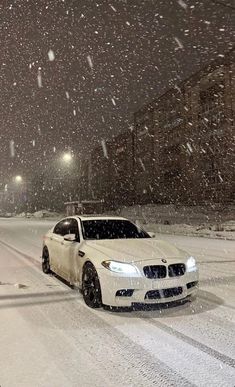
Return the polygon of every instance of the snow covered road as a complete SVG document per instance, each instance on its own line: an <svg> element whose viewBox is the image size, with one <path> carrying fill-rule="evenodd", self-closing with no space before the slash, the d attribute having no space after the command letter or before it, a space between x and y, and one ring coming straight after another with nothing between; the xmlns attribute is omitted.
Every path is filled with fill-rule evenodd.
<svg viewBox="0 0 235 387"><path fill-rule="evenodd" d="M40 260L42 235L55 223L43 220L7 219L0 219L0 387L29 387L137 386L235 386L235 380L235 251L235 242L202 238L162 235L161 238L167 239L190 252L197 257L200 263L201 284L197 300L190 304L125 312L109 312L102 310L91 310L85 306L79 293L71 289L57 278L44 275L40 270Z"/></svg>

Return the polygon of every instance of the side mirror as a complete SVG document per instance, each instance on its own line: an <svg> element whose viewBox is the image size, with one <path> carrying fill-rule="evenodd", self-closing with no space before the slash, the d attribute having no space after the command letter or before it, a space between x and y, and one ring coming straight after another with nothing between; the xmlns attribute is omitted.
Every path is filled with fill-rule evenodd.
<svg viewBox="0 0 235 387"><path fill-rule="evenodd" d="M66 234L65 236L64 234L64 239L65 241L69 241L72 242L77 241L77 238L76 234Z"/></svg>
<svg viewBox="0 0 235 387"><path fill-rule="evenodd" d="M157 235L153 232L148 232L148 233L151 238L155 238L156 236Z"/></svg>

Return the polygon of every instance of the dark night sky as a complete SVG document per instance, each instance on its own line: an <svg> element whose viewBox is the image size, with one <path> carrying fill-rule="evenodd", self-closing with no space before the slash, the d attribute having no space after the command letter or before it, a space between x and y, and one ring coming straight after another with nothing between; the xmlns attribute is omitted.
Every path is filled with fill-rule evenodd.
<svg viewBox="0 0 235 387"><path fill-rule="evenodd" d="M84 152L91 148L94 143L103 138L109 138L122 130L126 130L132 122L133 113L139 107L199 69L211 60L223 55L232 45L232 28L233 24L232 9L210 0L201 1L191 0L98 0L41 0L2 0L0 12L1 20L1 65L0 80L1 84L0 103L0 184L5 182L17 173L30 174L40 162L44 163L51 157L58 157L65 148L71 146L75 152ZM11 139L15 144L15 158L11 157L9 147ZM53 51L55 59L50 61L48 55L49 50ZM38 83L38 74L40 70L42 87ZM233 6L232 1L224 1ZM55 154L52 147L56 147Z"/></svg>

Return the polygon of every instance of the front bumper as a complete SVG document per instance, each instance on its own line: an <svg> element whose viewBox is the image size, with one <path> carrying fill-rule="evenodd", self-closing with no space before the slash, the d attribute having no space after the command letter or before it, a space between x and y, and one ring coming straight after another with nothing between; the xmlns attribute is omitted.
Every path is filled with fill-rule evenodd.
<svg viewBox="0 0 235 387"><path fill-rule="evenodd" d="M144 276L138 277L130 277L117 274L103 268L98 270L102 294L102 301L105 305L125 307L126 306L132 306L133 303L149 304L164 303L180 300L192 295L196 295L199 286L197 286L199 277L198 271L188 273L187 271L183 276L175 277L167 277L163 279L149 279ZM121 290L124 290L123 295L119 295ZM129 291L125 293L125 290L133 290L133 292Z"/></svg>

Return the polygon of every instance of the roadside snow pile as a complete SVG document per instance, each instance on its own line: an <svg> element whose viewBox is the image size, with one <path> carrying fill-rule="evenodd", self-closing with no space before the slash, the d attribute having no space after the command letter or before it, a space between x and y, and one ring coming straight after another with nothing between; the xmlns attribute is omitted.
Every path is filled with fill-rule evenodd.
<svg viewBox="0 0 235 387"><path fill-rule="evenodd" d="M226 222L222 224L222 226L224 230L224 231L228 231L235 232L235 221L231 220L231 221Z"/></svg>
<svg viewBox="0 0 235 387"><path fill-rule="evenodd" d="M150 223L173 224L183 224L181 223L198 225L201 224L216 224L235 220L235 208L231 206L229 207L222 207L218 205L213 207L205 206L198 206L168 205L164 205L151 204L147 205L139 205L128 207L124 207L119 210L119 214L129 218L143 220L145 224Z"/></svg>
<svg viewBox="0 0 235 387"><path fill-rule="evenodd" d="M14 215L18 218L54 218L60 218L64 217L64 215L59 213L48 210L41 210L33 213L28 212L24 212Z"/></svg>
<svg viewBox="0 0 235 387"><path fill-rule="evenodd" d="M16 214L16 217L23 218L21 217L26 217L26 213L25 212L21 212L23 213Z"/></svg>
<svg viewBox="0 0 235 387"><path fill-rule="evenodd" d="M220 238L235 239L235 210L234 206L224 207L214 205L213 207L205 206L160 205L153 204L148 205L125 207L118 210L119 215L128 218L141 225L147 230L150 231L162 233L203 236L215 238Z"/></svg>
<svg viewBox="0 0 235 387"><path fill-rule="evenodd" d="M235 240L235 232L233 231L223 229L219 231L213 230L207 226L199 226L199 227L191 225L185 224L176 224L168 225L152 223L144 224L140 224L146 231L163 234L179 235L192 236L205 237L209 238L222 239Z"/></svg>
<svg viewBox="0 0 235 387"><path fill-rule="evenodd" d="M59 215L58 213L46 210L41 210L33 213L33 217L38 218L47 218L60 217L60 213Z"/></svg>
<svg viewBox="0 0 235 387"><path fill-rule="evenodd" d="M23 212L19 214L16 214L16 217L21 218L26 218L24 217L29 218L30 218L34 215L32 213L26 212L27 213Z"/></svg>

